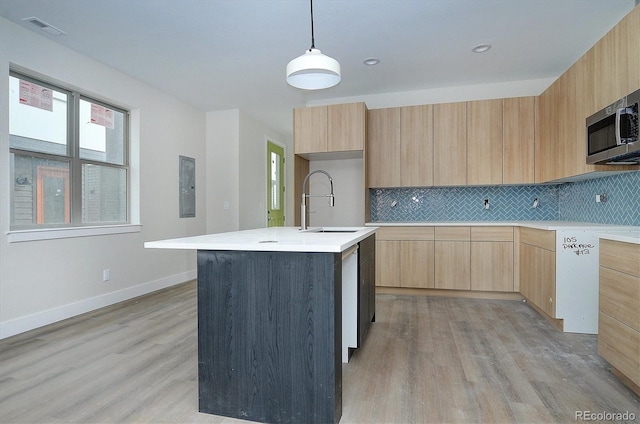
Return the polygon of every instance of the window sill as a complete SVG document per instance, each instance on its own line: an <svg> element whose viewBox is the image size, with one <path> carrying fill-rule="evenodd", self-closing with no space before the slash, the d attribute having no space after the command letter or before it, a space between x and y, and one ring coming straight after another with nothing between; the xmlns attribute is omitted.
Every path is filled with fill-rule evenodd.
<svg viewBox="0 0 640 424"><path fill-rule="evenodd" d="M8 234L8 243L67 238L71 238L92 236L140 232L143 226L139 224L126 224L122 225L97 226L85 227L64 228L42 229L34 229L30 230L10 231Z"/></svg>

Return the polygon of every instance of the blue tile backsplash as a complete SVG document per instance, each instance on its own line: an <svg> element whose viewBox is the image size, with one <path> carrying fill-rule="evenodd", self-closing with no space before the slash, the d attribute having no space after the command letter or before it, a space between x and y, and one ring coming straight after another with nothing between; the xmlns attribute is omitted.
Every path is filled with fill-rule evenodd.
<svg viewBox="0 0 640 424"><path fill-rule="evenodd" d="M577 183L563 185L559 193L559 220L583 221L610 224L631 225L640 226L640 171L584 181ZM606 194L606 202L596 203L595 198L596 194Z"/></svg>
<svg viewBox="0 0 640 424"><path fill-rule="evenodd" d="M629 172L612 176L578 182L549 185L472 187L440 187L371 189L371 221L376 222L474 221L536 221L545 220L576 221L611 224L640 226L640 172ZM606 202L595 203L595 194L606 194ZM485 210L484 203L487 198L489 203L489 208ZM537 207L532 206L537 198Z"/></svg>

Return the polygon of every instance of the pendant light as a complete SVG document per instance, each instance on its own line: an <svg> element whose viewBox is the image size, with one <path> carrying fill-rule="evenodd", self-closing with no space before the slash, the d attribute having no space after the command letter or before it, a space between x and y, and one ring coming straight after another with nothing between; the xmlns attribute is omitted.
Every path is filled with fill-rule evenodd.
<svg viewBox="0 0 640 424"><path fill-rule="evenodd" d="M314 41L313 6L313 0L310 0L311 6L311 47L302 55L290 61L286 68L286 79L288 84L294 87L306 90L313 90L329 88L339 83L341 79L341 75L340 64L334 59L321 53L321 50L315 48Z"/></svg>

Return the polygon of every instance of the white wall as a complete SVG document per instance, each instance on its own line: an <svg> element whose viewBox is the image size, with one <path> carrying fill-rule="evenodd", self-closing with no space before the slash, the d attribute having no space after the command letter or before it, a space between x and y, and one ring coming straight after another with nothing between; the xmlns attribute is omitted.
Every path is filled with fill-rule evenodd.
<svg viewBox="0 0 640 424"><path fill-rule="evenodd" d="M285 147L285 186L293 187L292 149L292 139L277 132L272 128L238 109L210 112L206 113L207 129L207 185L209 189L207 193L207 233L214 233L266 227L267 223L266 218L266 210L267 184L266 180L267 150L267 139ZM286 192L285 217L292 207L293 189ZM287 219L286 225L292 224L292 220ZM229 209L224 209L227 202Z"/></svg>
<svg viewBox="0 0 640 424"><path fill-rule="evenodd" d="M314 227L319 226L362 226L364 222L364 189L365 185L363 171L363 159L318 160L310 161L309 167L311 172L319 169L327 171L331 176L333 180L335 200L335 207L330 207L328 198L308 198L307 207L310 213L309 218L309 225ZM330 190L329 180L323 174L315 174L309 178L308 194L317 195L327 194Z"/></svg>
<svg viewBox="0 0 640 424"><path fill-rule="evenodd" d="M238 212L239 202L239 153L240 113L238 109L224 111L210 112L206 113L206 177L208 189L206 195L207 210L206 223L206 233L216 233L239 230L239 216ZM228 210L223 206L228 203Z"/></svg>
<svg viewBox="0 0 640 424"><path fill-rule="evenodd" d="M195 252L150 250L142 248L145 241L200 234L205 230L205 198L208 191L205 182L205 114L143 83L78 54L0 17L0 200L0 271L0 339L8 336L190 279L195 277ZM79 89L88 94L132 110L132 158L133 204L140 206L133 211L133 222L141 225L141 231L132 233L9 243L10 210L9 206L10 186L8 123L8 77L10 66L19 67L63 85ZM196 158L196 218L179 219L178 178L179 155ZM111 282L102 282L102 269L111 269Z"/></svg>
<svg viewBox="0 0 640 424"><path fill-rule="evenodd" d="M294 225L290 214L293 198L293 156L292 137L288 138L245 113L241 113L240 148L240 166L239 185L240 193L239 198L240 230L267 227L267 139L285 148L285 226Z"/></svg>

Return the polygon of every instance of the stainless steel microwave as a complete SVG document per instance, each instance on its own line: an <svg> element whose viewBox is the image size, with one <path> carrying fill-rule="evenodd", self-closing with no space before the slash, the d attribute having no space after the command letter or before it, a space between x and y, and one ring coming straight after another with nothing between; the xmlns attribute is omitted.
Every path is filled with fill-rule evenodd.
<svg viewBox="0 0 640 424"><path fill-rule="evenodd" d="M638 117L640 99L640 90L637 90L586 119L587 164L636 164L640 163L639 122Z"/></svg>

